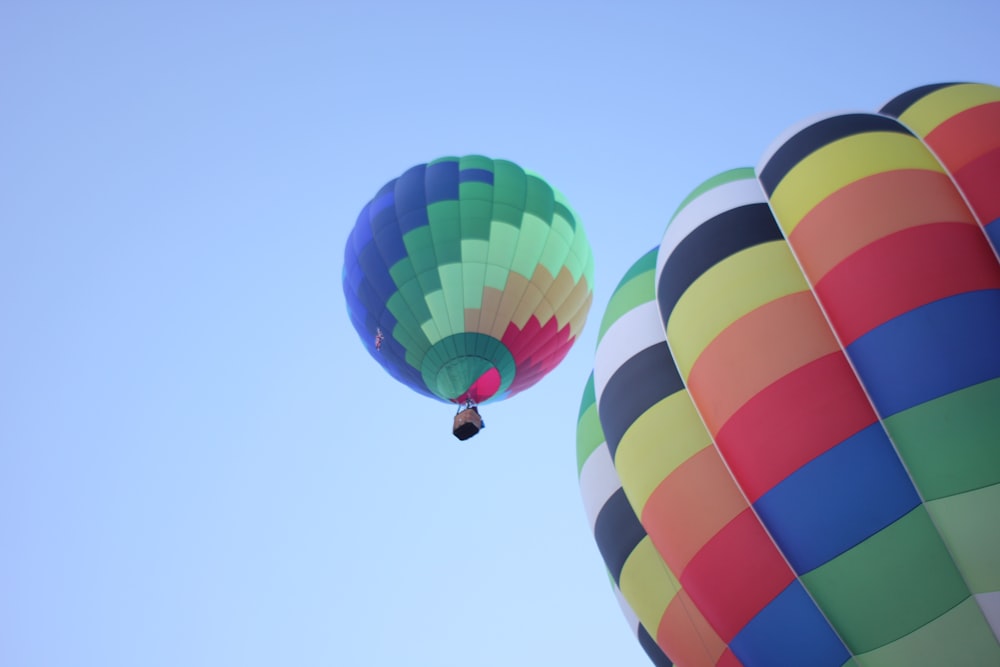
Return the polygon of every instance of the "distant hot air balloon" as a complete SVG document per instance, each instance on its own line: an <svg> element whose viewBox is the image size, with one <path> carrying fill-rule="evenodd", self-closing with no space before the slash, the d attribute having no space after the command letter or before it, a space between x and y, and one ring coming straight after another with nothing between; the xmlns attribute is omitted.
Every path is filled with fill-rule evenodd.
<svg viewBox="0 0 1000 667"><path fill-rule="evenodd" d="M476 405L509 397L534 385L563 359L583 328L592 299L593 259L585 232L563 196L541 178L509 161L470 156L447 157L413 167L384 186L363 208L346 244L343 284L350 319L371 354L394 378L421 394L460 406L453 432L463 440L475 434L482 425Z"/></svg>
<svg viewBox="0 0 1000 667"><path fill-rule="evenodd" d="M984 85L953 84L920 88L895 98L880 114L852 113L813 119L785 133L755 169L736 169L709 180L689 195L668 225L656 258L653 303L647 285L624 280L608 305L595 359L594 390L600 423L624 496L673 580L696 631L668 625L665 614L637 615L675 665L962 666L1000 665L1000 263L995 252L1000 184L1000 126L996 122L1000 89Z"/></svg>

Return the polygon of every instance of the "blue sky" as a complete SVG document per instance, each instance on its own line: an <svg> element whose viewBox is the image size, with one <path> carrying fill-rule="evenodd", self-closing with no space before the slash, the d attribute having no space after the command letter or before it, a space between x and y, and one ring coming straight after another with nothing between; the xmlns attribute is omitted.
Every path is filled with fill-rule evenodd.
<svg viewBox="0 0 1000 667"><path fill-rule="evenodd" d="M691 188L724 169L753 165L785 128L815 114L850 109L873 110L900 92L925 83L960 80L1000 83L995 45L1000 3L802 2L536 2L57 2L16 0L0 5L0 662L11 667L289 665L646 665L617 607L585 518L575 476L575 421L605 303L625 268L660 240L668 218ZM340 283L344 241L361 207L384 183L415 163L469 152L510 159L540 174L567 196L590 235L596 256L596 300L584 335L560 367L532 390L484 410L490 428L463 444L449 434L453 410L397 386L365 352L347 318Z"/></svg>

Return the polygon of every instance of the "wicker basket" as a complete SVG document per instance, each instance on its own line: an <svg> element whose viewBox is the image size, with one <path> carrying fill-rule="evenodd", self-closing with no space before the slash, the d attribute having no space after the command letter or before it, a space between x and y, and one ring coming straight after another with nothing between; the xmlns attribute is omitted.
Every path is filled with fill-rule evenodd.
<svg viewBox="0 0 1000 667"><path fill-rule="evenodd" d="M472 437L478 433L482 427L482 418L476 409L471 407L461 411L455 416L454 421L453 434L460 440L466 440Z"/></svg>

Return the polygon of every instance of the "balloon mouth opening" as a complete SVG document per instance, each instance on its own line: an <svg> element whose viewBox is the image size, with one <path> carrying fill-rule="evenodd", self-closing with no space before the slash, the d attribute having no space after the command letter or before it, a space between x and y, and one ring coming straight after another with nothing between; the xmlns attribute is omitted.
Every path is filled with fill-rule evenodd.
<svg viewBox="0 0 1000 667"><path fill-rule="evenodd" d="M504 396L511 385L517 372L515 358L500 341L488 335L477 333L454 334L441 340L425 352L421 367L421 374L426 387L438 398L449 403L482 402Z"/></svg>
<svg viewBox="0 0 1000 667"><path fill-rule="evenodd" d="M496 394L500 388L501 380L501 376L499 371L495 367L491 367L470 385L470 387L461 395L452 400L459 404L470 401L474 403L480 403L487 400Z"/></svg>

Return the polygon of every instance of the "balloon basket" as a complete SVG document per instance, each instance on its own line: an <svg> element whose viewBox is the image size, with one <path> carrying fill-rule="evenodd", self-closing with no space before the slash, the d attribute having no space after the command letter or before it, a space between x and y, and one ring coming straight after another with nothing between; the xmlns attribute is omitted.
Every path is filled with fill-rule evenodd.
<svg viewBox="0 0 1000 667"><path fill-rule="evenodd" d="M482 427L482 418L475 408L470 407L459 412L454 419L453 433L455 437L462 441L469 439L478 433Z"/></svg>

